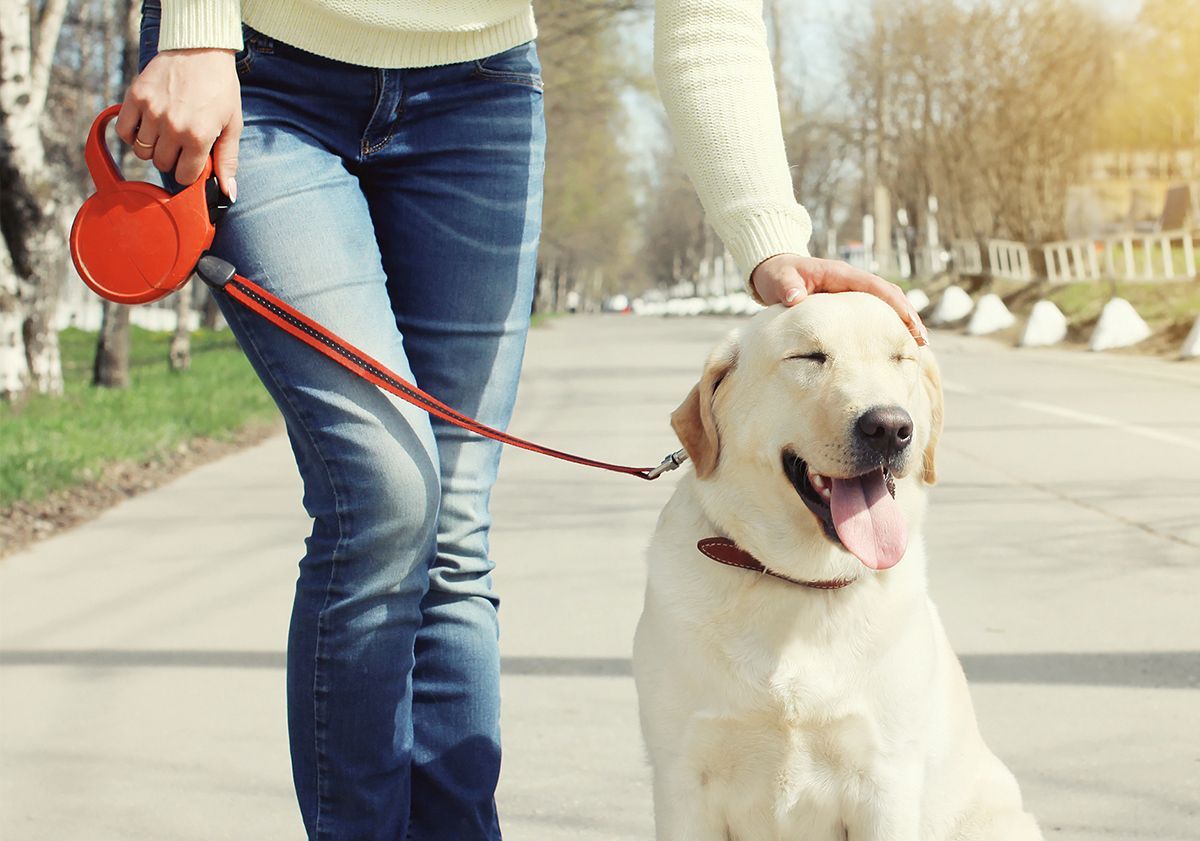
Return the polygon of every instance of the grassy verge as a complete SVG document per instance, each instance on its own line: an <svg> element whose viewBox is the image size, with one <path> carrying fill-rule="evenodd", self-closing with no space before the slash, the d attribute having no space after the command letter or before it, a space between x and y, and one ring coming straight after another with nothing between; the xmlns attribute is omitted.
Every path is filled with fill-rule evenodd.
<svg viewBox="0 0 1200 841"><path fill-rule="evenodd" d="M530 321L530 327L535 329L547 326L555 318L561 317L565 313L553 312L547 312L544 311L532 313Z"/></svg>
<svg viewBox="0 0 1200 841"><path fill-rule="evenodd" d="M1154 332L1151 338L1130 348L1130 352L1169 355L1175 354L1200 313L1200 280L1148 282L1125 282L1106 280L1060 284L1051 284L1045 280L1025 282L985 278L957 280L974 297L989 292L999 295L1022 323L1011 331L1015 340L1025 318L1038 300L1050 300L1064 313L1068 322L1068 342L1086 343L1105 303L1115 296L1129 301ZM950 281L946 279L925 289L933 300Z"/></svg>
<svg viewBox="0 0 1200 841"><path fill-rule="evenodd" d="M18 502L34 502L56 491L97 479L107 465L127 461L154 461L197 437L228 441L247 426L271 424L277 411L228 331L193 334L191 370L172 374L166 362L170 336L134 329L131 359L131 387L126 390L95 389L90 384L96 334L72 329L60 334L66 394L60 398L34 396L18 406L0 405L0 509Z"/></svg>

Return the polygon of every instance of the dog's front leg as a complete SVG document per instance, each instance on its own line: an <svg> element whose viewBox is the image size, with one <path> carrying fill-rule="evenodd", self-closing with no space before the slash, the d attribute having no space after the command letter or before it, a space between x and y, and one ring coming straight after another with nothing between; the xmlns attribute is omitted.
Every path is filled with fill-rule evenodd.
<svg viewBox="0 0 1200 841"><path fill-rule="evenodd" d="M844 821L848 841L920 841L921 807L921 769L918 763L895 769L887 780L878 781L871 791Z"/></svg>
<svg viewBox="0 0 1200 841"><path fill-rule="evenodd" d="M655 771L654 797L656 841L739 841L730 835L723 809L719 803L714 802L693 769L682 768L683 763L677 763L672 767Z"/></svg>

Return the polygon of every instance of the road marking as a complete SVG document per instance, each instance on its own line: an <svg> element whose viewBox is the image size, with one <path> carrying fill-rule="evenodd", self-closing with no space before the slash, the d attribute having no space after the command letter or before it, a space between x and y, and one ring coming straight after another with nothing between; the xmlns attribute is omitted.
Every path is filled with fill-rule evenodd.
<svg viewBox="0 0 1200 841"><path fill-rule="evenodd" d="M1177 435L1137 424L1128 423L1104 416L1075 410L1041 402L1008 397L987 393L954 383L945 382L942 388L952 393L980 397L1006 403L1029 410L1124 432L1200 452L1200 442L1187 439Z"/></svg>

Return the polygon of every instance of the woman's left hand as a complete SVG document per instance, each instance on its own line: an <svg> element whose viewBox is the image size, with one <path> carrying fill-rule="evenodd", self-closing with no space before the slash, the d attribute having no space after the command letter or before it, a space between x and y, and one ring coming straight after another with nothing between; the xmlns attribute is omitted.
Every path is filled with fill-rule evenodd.
<svg viewBox="0 0 1200 841"><path fill-rule="evenodd" d="M797 304L810 294L825 292L860 291L875 295L887 303L896 311L919 345L927 345L929 341L927 332L916 311L898 286L880 277L840 261L808 257L787 253L771 257L759 264L751 273L751 282L766 305L781 303L789 307Z"/></svg>

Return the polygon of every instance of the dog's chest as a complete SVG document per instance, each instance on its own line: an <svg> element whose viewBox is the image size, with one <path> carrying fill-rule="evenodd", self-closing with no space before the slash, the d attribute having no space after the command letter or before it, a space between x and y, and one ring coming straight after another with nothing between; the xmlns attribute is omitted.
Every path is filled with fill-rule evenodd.
<svg viewBox="0 0 1200 841"><path fill-rule="evenodd" d="M843 824L867 795L878 738L868 716L847 711L823 720L808 720L799 725L783 725L783 716L768 714L740 718L702 717L693 722L691 746L703 799L724 816L731 838L793 839L802 837L808 841L844 841Z"/></svg>
<svg viewBox="0 0 1200 841"><path fill-rule="evenodd" d="M743 682L737 700L721 710L716 704L692 719L690 753L697 761L700 780L713 800L723 802L732 827L769 819L760 837L800 837L817 840L842 838L840 826L849 804L862 800L887 739L880 729L880 718L844 674L832 668L825 658L786 657L748 693Z"/></svg>

